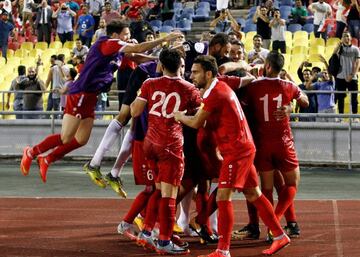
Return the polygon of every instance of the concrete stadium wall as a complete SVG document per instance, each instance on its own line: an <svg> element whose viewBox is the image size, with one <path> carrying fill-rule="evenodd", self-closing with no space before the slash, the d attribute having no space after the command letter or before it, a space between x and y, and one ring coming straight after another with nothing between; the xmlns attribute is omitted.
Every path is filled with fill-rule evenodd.
<svg viewBox="0 0 360 257"><path fill-rule="evenodd" d="M303 163L317 163L330 164L334 162L346 164L349 159L349 132L348 123L301 123L297 122L292 124L293 133L295 138L296 147L299 159ZM51 120L0 120L0 157L15 156L21 156L23 147L27 145L33 145L41 140L46 136L51 133ZM93 155L102 138L109 121L96 120L91 137L87 145L73 152L68 155L76 158L87 158ZM353 124L352 131L351 145L352 149L352 161L360 165L360 124ZM110 157L116 157L120 148L121 142L126 130L123 130L120 139L115 142L113 147L106 156ZM55 123L55 132L60 133L61 121L57 120Z"/></svg>

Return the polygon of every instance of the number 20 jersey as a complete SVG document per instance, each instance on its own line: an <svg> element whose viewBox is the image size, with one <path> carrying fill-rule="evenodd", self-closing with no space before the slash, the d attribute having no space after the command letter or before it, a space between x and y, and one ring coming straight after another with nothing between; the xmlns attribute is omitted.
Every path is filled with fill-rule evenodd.
<svg viewBox="0 0 360 257"><path fill-rule="evenodd" d="M284 135L291 136L291 130L288 118L281 120L277 120L273 114L281 106L289 105L291 101L300 97L301 90L294 83L277 78L265 78L265 77L254 81L246 87L245 93L242 102L246 107L253 123L253 135L255 140L281 140Z"/></svg>
<svg viewBox="0 0 360 257"><path fill-rule="evenodd" d="M183 146L183 140L182 125L175 121L174 116L174 112L187 110L188 114L194 111L201 103L200 92L194 85L178 77L170 77L164 76L159 78L152 78L145 81L141 88L141 92L137 99L147 101L147 109L149 110L148 119L148 128L146 138L153 143L158 145L169 146L174 145L179 146Z"/></svg>

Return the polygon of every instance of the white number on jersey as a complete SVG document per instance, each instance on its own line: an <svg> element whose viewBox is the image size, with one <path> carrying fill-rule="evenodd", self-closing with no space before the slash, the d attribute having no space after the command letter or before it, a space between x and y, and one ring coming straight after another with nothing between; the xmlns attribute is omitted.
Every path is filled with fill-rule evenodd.
<svg viewBox="0 0 360 257"><path fill-rule="evenodd" d="M233 92L231 93L231 97L230 99L235 103L237 110L239 114L240 120L244 120L244 114L241 107L237 97L235 93Z"/></svg>
<svg viewBox="0 0 360 257"><path fill-rule="evenodd" d="M178 111L181 103L180 95L176 92L173 92L167 95L164 92L160 91L155 91L153 95L152 96L152 100L154 100L154 101L159 97L160 97L158 101L154 103L149 113L150 114L160 117L162 116L166 118L173 118L174 116L174 112ZM175 102L174 109L170 112L172 113L167 113L167 107L169 102L172 97L175 98Z"/></svg>
<svg viewBox="0 0 360 257"><path fill-rule="evenodd" d="M264 102L263 105L264 119L267 123L269 120L269 113L268 109L269 101L268 103L269 99L268 99L269 97L267 93L264 97L259 98L259 100ZM277 108L280 108L282 105L282 94L279 94L278 96L272 99L272 100L277 102Z"/></svg>

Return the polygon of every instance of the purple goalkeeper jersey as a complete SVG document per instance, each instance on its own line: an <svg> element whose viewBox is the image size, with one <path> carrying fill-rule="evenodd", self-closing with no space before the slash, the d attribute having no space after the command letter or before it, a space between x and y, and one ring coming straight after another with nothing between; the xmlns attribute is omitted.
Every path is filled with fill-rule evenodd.
<svg viewBox="0 0 360 257"><path fill-rule="evenodd" d="M124 54L120 52L116 52L110 55L105 55L101 53L100 49L100 45L104 42L108 40L113 40L106 36L103 36L98 39L91 47L87 55L82 71L79 76L69 88L69 94L75 94L81 92L93 92L97 93L109 91L114 78L113 74L118 68ZM121 47L127 45L121 41L117 41Z"/></svg>

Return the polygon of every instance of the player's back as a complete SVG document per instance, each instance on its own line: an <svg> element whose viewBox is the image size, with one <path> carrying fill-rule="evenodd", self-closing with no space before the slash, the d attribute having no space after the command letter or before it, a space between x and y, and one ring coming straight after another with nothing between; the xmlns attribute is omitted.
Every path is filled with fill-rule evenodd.
<svg viewBox="0 0 360 257"><path fill-rule="evenodd" d="M149 125L146 137L154 143L162 145L183 144L182 125L175 121L174 116L174 112L188 110L186 111L191 111L200 105L201 101L199 90L195 86L179 77L170 77L164 76L160 78L149 79L145 81L142 87L141 96L145 96L148 104L149 115L148 117Z"/></svg>
<svg viewBox="0 0 360 257"><path fill-rule="evenodd" d="M266 138L267 140L274 139L281 139L281 136L285 133L291 133L289 121L289 118L281 120L277 120L274 115L275 111L282 106L289 105L291 101L300 97L300 90L294 83L276 78L260 78L260 79L253 81L253 83L246 88L246 92L243 101L247 107L252 116L252 121L256 124L253 124L254 130L254 138Z"/></svg>

